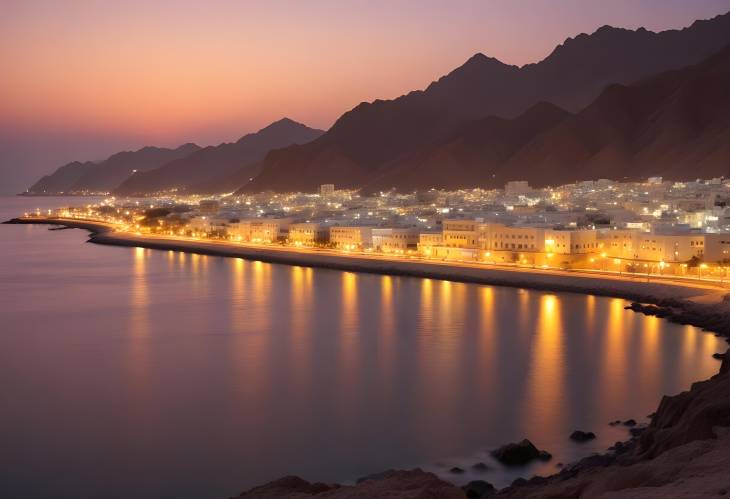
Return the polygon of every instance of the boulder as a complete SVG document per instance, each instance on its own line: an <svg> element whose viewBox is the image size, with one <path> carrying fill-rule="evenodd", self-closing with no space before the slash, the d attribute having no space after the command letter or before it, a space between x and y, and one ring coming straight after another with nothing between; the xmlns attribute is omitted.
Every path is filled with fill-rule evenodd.
<svg viewBox="0 0 730 499"><path fill-rule="evenodd" d="M488 470L489 469L488 465L482 462L479 462L472 465L472 469L476 471L483 472Z"/></svg>
<svg viewBox="0 0 730 499"><path fill-rule="evenodd" d="M496 491L495 487L491 483L481 480L474 480L476 481L471 481L462 488L465 493L467 498L472 499L479 499L487 497L495 493Z"/></svg>
<svg viewBox="0 0 730 499"><path fill-rule="evenodd" d="M570 435L570 439L577 442L584 442L595 439L596 435L592 432L587 432L579 430L576 430Z"/></svg>
<svg viewBox="0 0 730 499"><path fill-rule="evenodd" d="M491 452L491 455L501 463L510 466L517 466L526 464L535 459L540 458L540 452L531 441L525 439L519 442L507 444Z"/></svg>
<svg viewBox="0 0 730 499"><path fill-rule="evenodd" d="M463 474L465 470L459 467L455 467L457 466L450 468L449 472L453 474Z"/></svg>

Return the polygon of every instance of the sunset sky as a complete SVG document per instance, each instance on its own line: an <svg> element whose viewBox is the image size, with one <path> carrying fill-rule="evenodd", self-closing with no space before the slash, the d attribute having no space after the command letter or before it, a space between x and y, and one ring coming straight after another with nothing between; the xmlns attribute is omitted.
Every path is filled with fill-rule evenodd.
<svg viewBox="0 0 730 499"><path fill-rule="evenodd" d="M174 146L190 140L202 145L232 140L285 116L315 127L328 128L339 115L362 101L393 97L425 86L480 51L517 66L542 59L567 37L605 25L656 30L685 27L695 19L712 17L730 10L730 0L515 0L253 1L65 1L3 0L0 21L0 193L22 191L39 176L70 160L101 159L116 151L150 145Z"/></svg>

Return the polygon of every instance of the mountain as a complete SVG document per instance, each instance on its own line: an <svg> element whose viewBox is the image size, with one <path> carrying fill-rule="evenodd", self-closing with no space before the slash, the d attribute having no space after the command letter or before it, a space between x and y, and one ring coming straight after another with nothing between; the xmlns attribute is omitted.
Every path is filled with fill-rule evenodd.
<svg viewBox="0 0 730 499"><path fill-rule="evenodd" d="M94 169L99 164L94 162L81 162L75 161L57 168L52 174L44 176L27 189L26 194L35 195L49 195L69 193L72 186L82 177Z"/></svg>
<svg viewBox="0 0 730 499"><path fill-rule="evenodd" d="M536 137L503 165L503 181L526 177L536 185L554 185L580 179L611 178L636 180L650 176L663 176L668 179L681 180L726 176L730 173L730 51L730 45L702 63L679 70L665 72L629 86L615 84L609 87L592 103L579 113Z"/></svg>
<svg viewBox="0 0 730 499"><path fill-rule="evenodd" d="M470 123L440 142L384 166L381 173L364 185L366 193L394 188L403 191L435 187L451 189L462 187L500 187L510 180L528 180L535 186L557 185L582 180L605 178L639 180L653 175L678 180L726 176L730 173L730 83L730 46L697 65L661 73L628 86L615 84L605 89L593 103L574 115L547 103L539 103L519 117L511 120L492 117Z"/></svg>
<svg viewBox="0 0 730 499"><path fill-rule="evenodd" d="M45 176L28 189L28 194L64 194L103 193L111 192L135 170L142 172L156 168L172 160L184 157L199 149L197 145L187 143L175 149L152 147L145 147L135 151L128 151L117 153L100 162L73 162L58 168L53 174Z"/></svg>
<svg viewBox="0 0 730 499"><path fill-rule="evenodd" d="M388 190L393 187L406 191L435 187L453 189L491 185L502 182L501 166L532 140L572 116L569 112L549 103L542 102L537 104L515 119L508 119L492 116L463 125L443 140L410 155L385 165L381 173L365 184L366 192Z"/></svg>
<svg viewBox="0 0 730 499"><path fill-rule="evenodd" d="M481 54L475 55L463 65L421 91L415 91L393 100L362 103L339 118L329 131L313 142L273 151L266 156L259 175L240 192L314 190L320 183L334 183L343 187L360 187L383 173L383 168L441 140L463 124L490 115L505 118L515 118L539 102L551 102L574 113L591 102L610 83L628 84L661 71L676 69L700 62L730 43L730 13L704 21L697 21L687 28L656 33L641 28L635 31L604 26L590 35L583 34L567 40L542 61L521 67L511 66Z"/></svg>
<svg viewBox="0 0 730 499"><path fill-rule="evenodd" d="M287 118L283 118L254 133L246 135L234 143L226 143L201 149L186 157L169 162L151 171L137 172L120 185L114 192L121 195L141 195L170 190L201 193L233 191L243 183L258 173L261 161L270 150L295 144L303 144L315 139L321 135L323 131L310 128Z"/></svg>

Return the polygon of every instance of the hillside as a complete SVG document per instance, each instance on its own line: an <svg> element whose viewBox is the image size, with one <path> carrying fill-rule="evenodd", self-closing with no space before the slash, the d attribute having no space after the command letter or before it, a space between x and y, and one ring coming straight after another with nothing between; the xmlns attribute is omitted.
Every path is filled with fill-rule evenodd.
<svg viewBox="0 0 730 499"><path fill-rule="evenodd" d="M591 102L609 84L628 84L661 71L676 69L700 62L730 43L730 13L705 21L697 21L687 28L656 33L642 29L633 31L605 26L590 35L583 34L567 40L541 62L518 68L477 53L463 65L421 91L415 91L394 100L363 103L341 116L330 130L318 139L308 144L272 151L264 160L261 173L241 192L314 190L318 184L331 182L344 187L361 187L390 164L415 153L449 135L457 126L491 115L503 118L514 118L539 102L551 102L574 112Z"/></svg>
<svg viewBox="0 0 730 499"><path fill-rule="evenodd" d="M248 134L234 143L226 143L201 149L186 157L169 162L154 170L145 172L137 172L120 185L114 192L120 195L142 195L171 190L186 192L220 192L233 191L247 179L258 174L259 163L270 150L294 144L302 144L318 138L324 131L310 128L287 118L271 124L255 133Z"/></svg>
<svg viewBox="0 0 730 499"><path fill-rule="evenodd" d="M113 190L135 170L142 172L156 168L170 161L186 156L199 149L198 145L187 143L175 149L152 147L145 147L135 151L126 151L114 154L102 162L73 162L58 168L53 174L45 176L28 189L28 194L39 194L43 195L60 194L106 193Z"/></svg>
<svg viewBox="0 0 730 499"><path fill-rule="evenodd" d="M665 72L629 86L614 84L604 90L599 97L582 111L572 115L549 104L538 104L514 121L491 117L468 124L446 139L387 165L365 187L366 192L393 188L406 191L421 188L500 187L510 180L528 179L535 186L557 185L580 180L605 178L638 180L650 176L662 176L676 180L723 176L730 174L730 96L726 89L730 87L730 46L703 63L680 70Z"/></svg>

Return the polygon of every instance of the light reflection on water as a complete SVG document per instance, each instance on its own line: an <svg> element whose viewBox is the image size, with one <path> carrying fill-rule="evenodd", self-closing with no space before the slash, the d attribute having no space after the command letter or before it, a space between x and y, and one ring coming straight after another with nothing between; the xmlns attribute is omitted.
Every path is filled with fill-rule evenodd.
<svg viewBox="0 0 730 499"><path fill-rule="evenodd" d="M604 448L627 435L623 429L607 427L609 420L632 417L641 419L654 409L663 393L675 393L714 373L719 364L709 357L724 346L712 335L627 311L623 300L274 265L241 260L83 244L81 231L49 232L41 227L3 227L0 299L3 327L0 333L0 383L3 423L0 427L0 482L13 496L96 497L104 491L135 497L228 497L245 488L287 474L299 474L311 480L346 481L387 468L421 466L448 477L447 468L488 460L486 451L502 443L527 437L556 456L552 462L518 472L495 469L480 476L470 472L457 480L480 478L503 485L519 474L550 473L555 465ZM577 446L566 438L574 428L596 431L598 440Z"/></svg>

